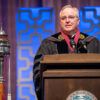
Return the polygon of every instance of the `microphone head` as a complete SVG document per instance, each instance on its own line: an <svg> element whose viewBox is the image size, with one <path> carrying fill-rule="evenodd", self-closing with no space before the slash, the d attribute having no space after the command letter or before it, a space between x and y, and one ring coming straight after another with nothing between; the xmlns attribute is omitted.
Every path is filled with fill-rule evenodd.
<svg viewBox="0 0 100 100"><path fill-rule="evenodd" d="M87 36L85 39L81 40L79 40L79 43L81 47L84 47L84 49L87 49L87 43L88 45L91 41L92 40L95 38L92 36Z"/></svg>
<svg viewBox="0 0 100 100"><path fill-rule="evenodd" d="M76 48L76 45L73 38L72 40L71 38L70 43L73 48Z"/></svg>

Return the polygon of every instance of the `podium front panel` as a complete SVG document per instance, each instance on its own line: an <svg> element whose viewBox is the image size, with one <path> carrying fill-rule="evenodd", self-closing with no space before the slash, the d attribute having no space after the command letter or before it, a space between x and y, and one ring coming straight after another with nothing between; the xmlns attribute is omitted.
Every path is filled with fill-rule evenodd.
<svg viewBox="0 0 100 100"><path fill-rule="evenodd" d="M43 100L67 100L66 97L67 99L69 95L76 91L84 90L89 92L93 94L98 100L100 100L100 70L73 70L75 71L71 70L46 70L48 71L44 71L43 74Z"/></svg>
<svg viewBox="0 0 100 100"><path fill-rule="evenodd" d="M41 69L42 87L41 85L42 91L42 100L85 100L85 99L82 98L82 95L87 98L86 100L100 100L100 54L95 54L89 53L91 54L62 54L50 55L46 55L44 56L42 61L41 62ZM76 97L73 99L69 99L69 95L71 97ZM81 91L85 92L83 94L76 91ZM77 97L81 97L81 99L76 99ZM98 99L93 99L96 98Z"/></svg>

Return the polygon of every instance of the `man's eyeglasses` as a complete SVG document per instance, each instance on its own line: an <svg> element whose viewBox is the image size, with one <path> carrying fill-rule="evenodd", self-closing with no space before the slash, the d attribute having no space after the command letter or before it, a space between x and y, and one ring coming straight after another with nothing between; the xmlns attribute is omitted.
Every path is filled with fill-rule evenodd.
<svg viewBox="0 0 100 100"><path fill-rule="evenodd" d="M62 16L61 19L63 20L68 19L72 20L79 17L75 16L67 16L69 17L65 16Z"/></svg>

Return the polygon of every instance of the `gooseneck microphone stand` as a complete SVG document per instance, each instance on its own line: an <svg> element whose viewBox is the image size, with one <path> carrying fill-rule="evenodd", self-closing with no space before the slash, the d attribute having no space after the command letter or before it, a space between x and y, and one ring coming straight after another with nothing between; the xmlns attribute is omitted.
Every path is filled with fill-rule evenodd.
<svg viewBox="0 0 100 100"><path fill-rule="evenodd" d="M77 53L77 46L74 40L75 39L70 39L70 43L72 47L74 50L72 53Z"/></svg>
<svg viewBox="0 0 100 100"><path fill-rule="evenodd" d="M0 100L5 100L4 97L5 99L4 88L4 80L5 80L3 76L3 68L4 60L5 56L10 55L10 47L9 42L7 38L7 35L2 29L1 27L0 32ZM9 70L9 65L8 68ZM9 75L8 77L10 77ZM9 79L8 81L10 81ZM8 72L7 71L7 73L8 73Z"/></svg>

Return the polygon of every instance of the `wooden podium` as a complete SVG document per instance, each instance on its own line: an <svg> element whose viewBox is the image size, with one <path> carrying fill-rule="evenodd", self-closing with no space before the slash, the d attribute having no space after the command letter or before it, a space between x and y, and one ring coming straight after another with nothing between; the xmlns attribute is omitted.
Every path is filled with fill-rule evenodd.
<svg viewBox="0 0 100 100"><path fill-rule="evenodd" d="M65 98L68 98L73 92L77 91L83 90L87 91L97 98L97 100L100 100L100 54L61 54L59 55L48 55L44 56L43 61L41 61L41 66L42 84L42 100L68 100ZM72 95L77 95L77 93L77 92L76 93Z"/></svg>

